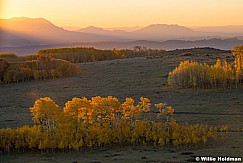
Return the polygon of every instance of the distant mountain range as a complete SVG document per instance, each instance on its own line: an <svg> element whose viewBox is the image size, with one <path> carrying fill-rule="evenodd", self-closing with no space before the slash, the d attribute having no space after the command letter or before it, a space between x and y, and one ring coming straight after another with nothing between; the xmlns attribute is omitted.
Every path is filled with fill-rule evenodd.
<svg viewBox="0 0 243 163"><path fill-rule="evenodd" d="M225 34L225 35L232 34L232 33L236 35L242 35L243 33L243 25L230 25L226 26L221 26L205 27L200 27L192 28L196 31L212 32L218 33Z"/></svg>
<svg viewBox="0 0 243 163"><path fill-rule="evenodd" d="M0 47L13 46L21 46L41 44L64 43L86 42L99 41L103 41L104 39L107 41L115 40L116 38L98 35L90 33L87 33L68 31L54 25L50 22L42 18L33 19L29 18L24 18L20 18L4 19L0 19L0 30L1 34Z"/></svg>
<svg viewBox="0 0 243 163"><path fill-rule="evenodd" d="M17 17L19 18L4 19L0 19L0 52L4 52L11 47L32 46L38 47L39 46L49 46L74 45L89 45L104 48L132 48L131 45L141 45L146 46L149 48L162 48L166 49L181 48L185 48L197 46L209 46L226 49L236 45L243 44L243 26L233 26L211 27L190 28L178 25L158 24L153 24L146 27L133 28L133 31L125 31L118 28L113 29L105 29L98 27L91 26L74 31L69 31L57 26L42 18L34 18Z"/></svg>
<svg viewBox="0 0 243 163"><path fill-rule="evenodd" d="M203 27L193 28L193 29L182 26L177 25L159 24L153 24L146 27L141 28L130 32L126 32L122 30L111 30L113 29L107 30L103 29L103 28L91 26L77 30L77 32L90 33L95 34L99 34L109 36L113 36L125 39L132 40L138 40L159 41L164 41L173 39L186 40L197 40L202 39L223 38L237 38L242 39L243 37L243 25L241 26L230 26L208 27Z"/></svg>
<svg viewBox="0 0 243 163"><path fill-rule="evenodd" d="M169 50L180 49L184 49L196 47L211 47L224 50L231 50L233 46L241 45L243 44L243 40L239 40L234 38L229 38L231 39L217 39L199 40L195 41L175 40L170 40L162 42L156 41L138 40L138 41L116 42L109 41L107 42L84 43L78 43L58 44L32 45L28 46L14 47L0 47L0 53L5 53L10 52L19 55L32 54L37 52L38 50L50 48L72 47L80 47L84 46L93 47L100 49L111 49L115 48L120 49L126 49L124 48L133 49L136 45L143 46L148 48L157 49L164 49Z"/></svg>

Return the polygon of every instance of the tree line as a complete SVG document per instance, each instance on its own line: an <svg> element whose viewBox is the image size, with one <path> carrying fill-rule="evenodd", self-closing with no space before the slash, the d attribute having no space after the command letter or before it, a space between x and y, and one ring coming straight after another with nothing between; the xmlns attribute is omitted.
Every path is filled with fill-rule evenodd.
<svg viewBox="0 0 243 163"><path fill-rule="evenodd" d="M118 50L114 49L112 50L117 51L125 55L125 57L130 58L136 57L140 57L153 56L160 55L164 52L166 51L162 49L150 49L143 46L134 46L134 48L132 49L122 49Z"/></svg>
<svg viewBox="0 0 243 163"><path fill-rule="evenodd" d="M0 59L0 83L16 83L25 81L36 80L63 77L72 76L78 73L79 71L79 67L67 61L58 59L42 58L41 59L29 61L21 62L9 62L4 59Z"/></svg>
<svg viewBox="0 0 243 163"><path fill-rule="evenodd" d="M134 49L115 49L115 48L111 50L99 50L92 47L84 47L68 48L48 49L38 51L37 55L50 55L56 58L67 60L74 63L79 63L88 62L99 61L115 59L127 58L136 57L142 57L146 56L157 55L165 51L166 50L152 49L148 49L145 47L139 46L135 46Z"/></svg>
<svg viewBox="0 0 243 163"><path fill-rule="evenodd" d="M51 56L54 58L61 59L69 61L73 63L79 63L88 62L99 61L116 59L120 59L125 57L124 54L119 51L113 50L99 50L92 47L77 47L75 48L65 48L47 49L41 50L37 53L40 57L45 56Z"/></svg>
<svg viewBox="0 0 243 163"><path fill-rule="evenodd" d="M220 88L237 88L240 83L243 83L243 46L237 46L239 47L234 47L232 51L235 58L234 63L235 64L231 64L225 61L222 61L218 58L215 64L211 66L205 63L200 63L192 61L183 61L179 64L180 65L170 72L169 71L168 80L168 85L172 86L174 88L201 88L205 89Z"/></svg>
<svg viewBox="0 0 243 163"><path fill-rule="evenodd" d="M96 49L92 47L86 47L64 48L60 48L46 49L40 50L35 54L30 54L23 56L18 56L14 54L8 53L4 54L0 54L0 58L4 58L10 62L21 62L25 61L36 60L41 57L45 57L49 56L56 59L60 59L69 61L73 63L80 63L98 61L126 58L138 57L151 56L160 54L166 50L152 49L148 49L145 47L139 46L135 46L134 49L115 49L115 48L111 50L102 50Z"/></svg>
<svg viewBox="0 0 243 163"><path fill-rule="evenodd" d="M13 150L62 150L79 150L85 147L91 148L94 147L101 147L109 145L144 145L148 144L161 145L172 145L176 146L181 145L195 145L201 142L206 143L208 140L217 138L217 128L199 124L178 124L173 117L174 108L163 103L154 104L157 109L157 119L151 120L151 104L148 98L141 97L139 102L136 105L134 99L128 97L122 104L117 98L109 96L105 98L97 96L90 99L84 98L74 98L66 103L63 109L49 97L37 99L34 104L30 109L35 125L31 127L25 126L14 129L9 128L5 129L0 129L0 150L9 152Z"/></svg>

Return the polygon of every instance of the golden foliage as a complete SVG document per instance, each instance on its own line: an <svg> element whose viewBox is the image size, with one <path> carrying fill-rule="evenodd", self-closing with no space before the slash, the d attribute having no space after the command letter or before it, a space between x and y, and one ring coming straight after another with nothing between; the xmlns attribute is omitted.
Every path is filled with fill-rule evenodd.
<svg viewBox="0 0 243 163"><path fill-rule="evenodd" d="M225 61L222 62L220 59L217 59L215 64L212 66L210 66L204 63L200 63L191 61L184 61L180 63L178 67L176 67L173 71L169 72L168 81L168 85L172 86L174 88L221 88L221 87L225 88L229 88L236 87L237 89L238 83L243 83L243 46L237 46L232 49L233 56L235 57L234 64L233 66Z"/></svg>
<svg viewBox="0 0 243 163"><path fill-rule="evenodd" d="M21 62L13 62L5 64L5 68L1 68L2 67L1 61L4 59L0 59L0 79L0 83L15 83L32 80L38 80L42 79L64 77L68 76L72 76L76 74L80 71L79 67L67 61L62 60L58 59L44 60L36 60Z"/></svg>
<svg viewBox="0 0 243 163"><path fill-rule="evenodd" d="M176 67L173 71L169 72L168 81L168 85L169 85L175 88L219 88L217 87L231 88L235 82L235 75L234 70L230 64L228 64L225 60L223 63L218 59L215 64L216 65L210 66L209 65L191 61L184 61L180 63L178 67Z"/></svg>
<svg viewBox="0 0 243 163"><path fill-rule="evenodd" d="M157 119L152 121L148 119L147 113L151 113L151 107L150 100L141 96L139 104L135 105L135 101L131 98L128 98L121 104L117 98L109 96L105 98L97 96L90 99L84 98L74 98L70 101L66 102L65 107L62 109L52 100L48 97L42 98L36 100L33 107L30 108L35 124L33 127L25 126L14 129L0 129L0 148L9 151L15 149L55 149L66 150L71 149L78 150L83 147L89 147L102 146L110 144L129 145L152 144L167 145L196 144L200 142L204 143L209 139L217 137L217 129L200 124L193 125L185 124L178 124L173 118L174 108L163 103L154 104L159 110ZM161 116L170 117L165 121L161 120ZM224 132L229 129L223 126L221 130Z"/></svg>

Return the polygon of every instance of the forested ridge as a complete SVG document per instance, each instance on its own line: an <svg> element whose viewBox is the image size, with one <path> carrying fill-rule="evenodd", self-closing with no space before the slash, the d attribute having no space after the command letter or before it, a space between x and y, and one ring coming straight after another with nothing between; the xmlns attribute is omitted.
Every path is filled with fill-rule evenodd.
<svg viewBox="0 0 243 163"><path fill-rule="evenodd" d="M68 48L48 49L38 51L37 55L50 55L56 58L67 60L73 63L79 63L88 62L99 61L115 59L138 57L140 57L158 55L165 51L166 50L158 49L148 49L145 47L139 46L135 46L134 49L121 49L103 50L99 50L92 47L84 47Z"/></svg>
<svg viewBox="0 0 243 163"><path fill-rule="evenodd" d="M124 54L119 51L113 50L100 50L90 47L78 47L76 48L65 48L49 49L41 50L37 53L40 57L45 56L51 56L55 58L61 59L69 61L73 63L80 63L87 62L100 61L107 60L124 58L125 57Z"/></svg>
<svg viewBox="0 0 243 163"><path fill-rule="evenodd" d="M27 61L36 60L39 58L52 58L65 60L74 63L82 63L87 62L100 61L107 60L125 58L124 54L119 51L115 50L100 50L90 47L77 47L73 48L60 48L46 49L40 50L35 54L30 54L23 56L17 56L14 54L9 53L1 54L0 53L0 58L3 58L11 62L20 62Z"/></svg>
<svg viewBox="0 0 243 163"><path fill-rule="evenodd" d="M88 62L99 61L115 59L128 58L137 57L141 57L155 55L159 55L163 52L165 52L165 50L160 49L148 49L144 47L139 46L135 46L134 49L122 49L102 50L96 49L92 47L86 47L64 48L60 48L46 49L40 50L35 54L30 54L22 56L18 56L14 54L10 53L6 53L0 54L0 58L4 58L10 62L19 62L24 61L35 60L42 56L47 57L45 56L50 56L57 59L61 59L69 61L73 63L79 63Z"/></svg>
<svg viewBox="0 0 243 163"><path fill-rule="evenodd" d="M20 62L27 61L36 60L41 57L51 57L57 59L61 59L69 61L73 63L78 63L98 61L116 59L124 58L143 57L149 57L169 55L177 55L182 56L186 54L191 55L203 54L207 55L216 54L228 53L230 51L225 51L223 50L206 47L197 47L189 49L179 49L168 51L161 49L148 49L145 47L140 46L136 46L132 49L122 49L102 50L96 49L92 47L84 47L66 48L62 48L46 49L40 50L35 54L29 54L22 56L18 56L14 54L10 53L6 53L0 54L0 58L4 58L5 59L9 62Z"/></svg>
<svg viewBox="0 0 243 163"><path fill-rule="evenodd" d="M205 143L209 140L213 140L217 138L217 128L201 124L180 124L173 118L174 108L163 103L155 104L157 114L157 118L151 119L152 113L150 99L141 97L137 105L132 98L127 98L122 103L116 98L111 96L105 97L96 96L90 99L84 98L74 98L66 103L63 109L49 97L37 99L34 104L30 109L35 125L31 127L25 126L14 129L9 128L5 129L0 129L0 150L8 152L18 150L46 150L50 149L55 150L79 150L84 147L102 147L108 145L144 145L149 144L165 146L166 145L195 145L201 142ZM223 126L221 129L222 132L228 132L228 126Z"/></svg>

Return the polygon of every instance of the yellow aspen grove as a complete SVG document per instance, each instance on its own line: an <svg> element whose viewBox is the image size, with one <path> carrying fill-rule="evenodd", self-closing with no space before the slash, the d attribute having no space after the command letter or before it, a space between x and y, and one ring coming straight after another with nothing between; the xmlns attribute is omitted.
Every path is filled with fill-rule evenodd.
<svg viewBox="0 0 243 163"><path fill-rule="evenodd" d="M215 64L211 66L208 65L204 63L200 63L191 61L184 61L180 62L179 66L170 72L169 72L167 81L168 85L173 87L177 89L194 88L210 89L215 88L231 88L235 87L237 88L239 83L243 83L243 45L232 48L232 53L235 58L233 66L225 61L221 61L220 59L217 59Z"/></svg>
<svg viewBox="0 0 243 163"><path fill-rule="evenodd" d="M180 63L178 67L176 67L173 71L169 72L168 80L167 81L168 85L173 87L174 88L178 89L191 88L201 88L205 89L212 88L218 88L222 87L227 88L231 88L233 83L235 83L235 77L233 69L232 71L232 66L225 61L221 65L221 61L218 59L215 64L216 65L210 66L209 65L191 61L184 61Z"/></svg>
<svg viewBox="0 0 243 163"><path fill-rule="evenodd" d="M43 58L35 60L20 62L11 62L9 63L3 59L0 58L0 84L3 83L17 83L26 81L43 79L52 78L56 78L70 76L76 75L80 70L80 68L74 64L64 60L56 59L43 59Z"/></svg>
<svg viewBox="0 0 243 163"><path fill-rule="evenodd" d="M130 98L126 98L125 102L121 103L116 97L109 96L106 98L97 96L90 99L84 98L74 98L66 103L63 109L48 97L37 99L34 104L30 109L35 125L31 127L27 126L20 127L16 129L0 129L0 150L8 152L15 150L33 149L46 150L52 149L64 151L67 150L79 150L84 147L94 148L98 146L100 147L108 145L143 145L150 144L163 146L168 145L180 146L182 144L190 144L206 143L208 140L217 138L217 128L199 124L194 125L177 123L173 118L174 108L163 103L154 104L159 110L157 117L162 119L154 121L144 113L149 113L151 109L151 104L148 98L141 97L139 102L136 106L134 99ZM228 132L228 127L222 125L221 132Z"/></svg>
<svg viewBox="0 0 243 163"><path fill-rule="evenodd" d="M243 83L243 45L235 47L232 50L233 54L235 58L234 64L236 65L234 67L236 71L236 78L237 82L242 83Z"/></svg>

